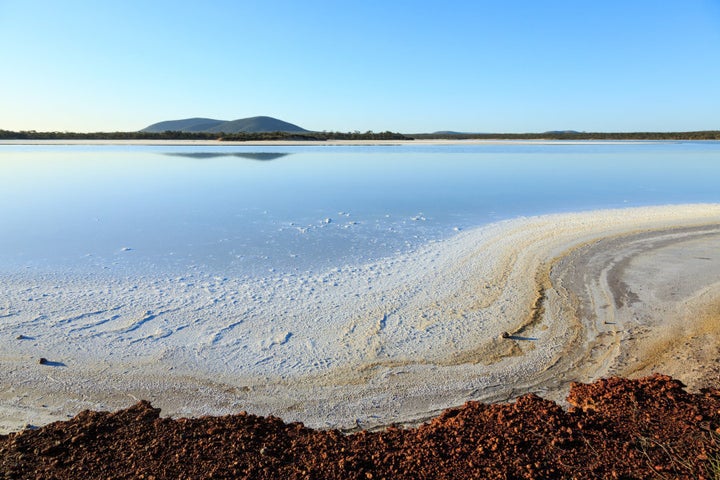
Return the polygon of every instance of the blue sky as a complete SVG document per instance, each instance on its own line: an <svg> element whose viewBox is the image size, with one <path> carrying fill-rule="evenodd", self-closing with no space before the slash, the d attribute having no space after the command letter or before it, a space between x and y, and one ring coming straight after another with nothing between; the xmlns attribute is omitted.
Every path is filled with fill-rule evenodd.
<svg viewBox="0 0 720 480"><path fill-rule="evenodd" d="M428 132L442 130L481 132L531 132L564 129L591 131L675 131L720 129L720 0L486 1L445 1L368 0L361 2L303 0L178 2L174 1L69 1L0 0L0 36L2 71L0 78L0 129L19 130L95 131L136 130L158 121L199 116L229 120L267 114L313 130Z"/></svg>

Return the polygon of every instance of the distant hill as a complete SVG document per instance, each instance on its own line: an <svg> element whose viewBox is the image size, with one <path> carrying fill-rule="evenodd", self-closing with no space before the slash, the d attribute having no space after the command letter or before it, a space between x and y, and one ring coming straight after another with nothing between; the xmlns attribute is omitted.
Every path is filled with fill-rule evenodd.
<svg viewBox="0 0 720 480"><path fill-rule="evenodd" d="M271 132L306 132L308 131L296 125L274 118L266 116L253 117L229 121L204 118L194 118L178 120L165 121L153 124L139 131L153 133L161 133L167 131L192 132L223 133L248 133Z"/></svg>
<svg viewBox="0 0 720 480"><path fill-rule="evenodd" d="M447 131L437 131L430 134L433 135L471 135L476 133L467 132Z"/></svg>

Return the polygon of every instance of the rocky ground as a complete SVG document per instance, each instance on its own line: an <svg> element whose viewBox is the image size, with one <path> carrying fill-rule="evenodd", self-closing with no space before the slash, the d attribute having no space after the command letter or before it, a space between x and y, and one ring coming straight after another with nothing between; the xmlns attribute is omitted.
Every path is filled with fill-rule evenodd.
<svg viewBox="0 0 720 480"><path fill-rule="evenodd" d="M612 378L589 384L574 384L569 394L569 411L530 393L509 404L485 404L470 402L459 408L450 410L418 428L388 428L382 431L344 434L338 431L311 430L298 423L286 424L276 417L265 418L243 413L231 416L188 419L159 418L160 411L145 401L115 413L86 411L69 420L0 437L0 479L140 478L144 479L215 478L290 479L299 478L376 479L389 478L482 478L489 479L626 478L659 479L668 478L720 479L720 389L706 389L698 393L688 393L680 382L667 376L657 375L636 380Z"/></svg>

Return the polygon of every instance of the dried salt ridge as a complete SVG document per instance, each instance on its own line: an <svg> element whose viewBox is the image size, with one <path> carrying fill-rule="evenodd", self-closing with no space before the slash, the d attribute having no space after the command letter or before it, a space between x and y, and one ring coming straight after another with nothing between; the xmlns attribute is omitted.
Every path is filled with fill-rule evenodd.
<svg viewBox="0 0 720 480"><path fill-rule="evenodd" d="M568 398L570 410L530 393L523 396L514 403L489 405L475 402L447 411L421 427L342 435L338 430L314 430L297 423L286 424L276 417L265 418L243 413L229 416L188 419L160 418L158 410L145 401L115 413L84 411L71 420L0 437L0 477L29 479L124 478L248 478L389 479L396 478L461 479L570 479L581 478L606 479L711 479L720 476L720 389L707 389L695 394L688 393L680 382L662 374L636 380L612 378L589 384L572 384Z"/></svg>
<svg viewBox="0 0 720 480"><path fill-rule="evenodd" d="M644 208L520 218L461 233L447 241L432 243L417 251L367 265L347 266L321 273L250 279L212 277L197 273L177 278L1 274L4 295L0 308L0 385L0 432L70 417L83 409L115 410L145 398L173 417L228 414L242 410L301 422L315 428L366 429L389 424L416 424L466 400L505 401L532 391L559 402L571 381L591 381L606 375L638 375L662 369L694 388L718 376L718 331L720 252L720 204Z"/></svg>

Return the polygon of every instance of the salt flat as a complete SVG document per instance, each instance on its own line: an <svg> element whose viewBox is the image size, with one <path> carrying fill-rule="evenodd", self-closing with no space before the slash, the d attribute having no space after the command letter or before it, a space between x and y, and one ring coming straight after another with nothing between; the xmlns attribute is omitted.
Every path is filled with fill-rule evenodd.
<svg viewBox="0 0 720 480"><path fill-rule="evenodd" d="M247 411L301 421L312 427L365 428L392 423L413 423L469 399L499 402L532 390L550 398L565 391L569 381L587 381L610 374L637 374L668 367L682 380L697 385L718 366L711 347L695 348L718 335L716 316L720 302L720 204L703 204L612 210L522 218L495 223L426 245L417 251L368 264L339 266L319 274L284 274L251 280L205 275L171 277L12 273L0 276L5 294L0 302L0 385L0 432L63 418L85 409L117 409L146 398L170 416L192 416Z"/></svg>

